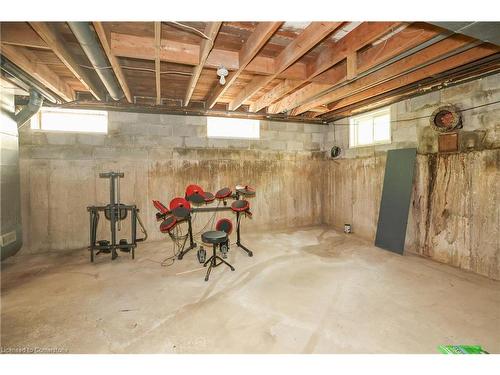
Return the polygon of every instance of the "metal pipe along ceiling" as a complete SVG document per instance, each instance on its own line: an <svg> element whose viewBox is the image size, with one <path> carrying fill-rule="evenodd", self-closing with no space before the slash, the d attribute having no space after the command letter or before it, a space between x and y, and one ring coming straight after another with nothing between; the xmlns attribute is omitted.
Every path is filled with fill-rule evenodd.
<svg viewBox="0 0 500 375"><path fill-rule="evenodd" d="M119 85L112 69L109 69L109 63L100 45L95 32L88 22L68 22L68 24L81 46L86 55L109 93L112 99L117 100L123 98L124 94Z"/></svg>
<svg viewBox="0 0 500 375"><path fill-rule="evenodd" d="M51 102L55 104L65 101L60 98L52 93L47 89L43 87L43 85L38 82L32 77L23 72L23 71L9 61L3 56L1 56L0 63L1 70L18 80L25 85L37 91L44 97Z"/></svg>

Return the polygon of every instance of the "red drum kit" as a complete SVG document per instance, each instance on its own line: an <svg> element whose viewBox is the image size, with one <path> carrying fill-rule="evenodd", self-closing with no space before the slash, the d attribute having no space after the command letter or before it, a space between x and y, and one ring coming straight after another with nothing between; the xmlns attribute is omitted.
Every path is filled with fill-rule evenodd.
<svg viewBox="0 0 500 375"><path fill-rule="evenodd" d="M228 187L224 187L215 193L205 192L202 187L194 184L186 186L184 198L176 197L170 201L168 208L157 200L153 200L153 205L158 211L156 215L157 221L161 221L160 232L169 234L172 240L177 243L178 238L174 233L174 229L178 230L178 225L187 221L188 229L185 238L189 238L189 246L185 246L185 240L177 256L180 261L188 251L197 247L194 237L192 225L193 217L198 212L214 212L214 216L208 221L205 229L212 220L212 226L215 216L215 212L224 211L231 211L236 214L236 245L246 252L251 257L254 253L242 244L240 231L241 217L246 216L251 217L250 204L246 199L256 195L255 189L247 185L236 185L234 190ZM210 264L205 280L207 280L213 267L225 264L235 271L233 267L216 254L216 248L219 248L223 258L227 258L227 254L229 250L229 236L234 228L231 220L227 218L221 218L216 222L215 229L204 232L201 236L201 241L213 245L213 256L205 261L206 253L201 245L198 251L198 260L206 266ZM218 203L216 207L209 207L214 202ZM228 206L227 201L230 199L234 201Z"/></svg>

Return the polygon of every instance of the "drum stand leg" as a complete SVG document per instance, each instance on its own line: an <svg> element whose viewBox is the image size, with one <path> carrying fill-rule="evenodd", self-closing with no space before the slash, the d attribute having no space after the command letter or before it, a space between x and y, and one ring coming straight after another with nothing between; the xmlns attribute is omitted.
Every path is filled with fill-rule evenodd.
<svg viewBox="0 0 500 375"><path fill-rule="evenodd" d="M253 256L253 252L246 247L241 243L240 232L240 222L241 224L240 216L240 212L238 212L236 213L237 217L237 238L236 245L241 248L247 253L249 257L251 257Z"/></svg>
<svg viewBox="0 0 500 375"><path fill-rule="evenodd" d="M235 270L233 266L224 260L220 257L216 255L216 250L217 244L213 244L213 255L204 263L204 267L206 267L208 263L209 265L205 278L205 282L209 280L210 273L212 268L223 264L227 265L233 272ZM218 260L221 262L217 263L217 261Z"/></svg>
<svg viewBox="0 0 500 375"><path fill-rule="evenodd" d="M178 256L178 260L182 260L184 255L191 250L197 247L197 245L194 241L193 237L192 228L191 216L189 216L188 223L188 231L190 243L189 247L185 249L182 249Z"/></svg>

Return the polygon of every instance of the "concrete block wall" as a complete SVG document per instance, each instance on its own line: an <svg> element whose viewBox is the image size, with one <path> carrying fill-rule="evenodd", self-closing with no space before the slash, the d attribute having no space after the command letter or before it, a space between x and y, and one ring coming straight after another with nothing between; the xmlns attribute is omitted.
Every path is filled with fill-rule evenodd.
<svg viewBox="0 0 500 375"><path fill-rule="evenodd" d="M375 239L386 158L388 149L416 147L418 153L405 250L415 253L496 279L500 279L500 252L499 237L500 207L498 203L500 180L500 104L482 106L500 100L500 73L459 85L446 88L391 105L392 144L349 149L348 144L349 135L347 126L339 125L348 123L347 119L338 121L334 132L332 123L325 132L323 149L328 150L334 143L344 148L341 156L336 160L325 159L326 193L324 217L326 222L339 229L346 223L351 223L355 234L371 241ZM452 104L461 109L483 106L462 112L464 128L459 131L461 149L458 154L437 154L437 134L429 125L429 118L435 109L444 104Z"/></svg>
<svg viewBox="0 0 500 375"><path fill-rule="evenodd" d="M250 201L256 215L243 223L243 231L322 224L321 197L321 164L323 156L318 140L323 130L322 126L311 124L261 121L261 140L209 139L206 135L206 117L178 116L117 112L109 112L108 134L85 134L36 131L24 126L20 134L22 212L25 242L22 251L29 253L80 248L88 245L88 215L85 208L89 205L107 203L109 199L108 181L97 178L100 171L117 170L126 172L121 187L122 202L137 204L152 240L166 239L165 235L159 232L151 199L158 199L168 205L171 198L183 195L187 184L197 183L212 193L226 186L232 187L236 184L255 185L259 193ZM198 214L195 231L210 218L210 214ZM102 224L99 238L106 238L107 230ZM126 224L122 232L123 239L130 233ZM225 217L234 218L232 213L223 213Z"/></svg>
<svg viewBox="0 0 500 375"><path fill-rule="evenodd" d="M390 144L353 148L349 148L349 119L338 120L324 129L325 134L322 149L326 151L331 149L334 144L342 148L340 159L367 157L384 154L387 150L401 148L416 147L419 154L437 153L438 134L430 126L429 119L434 110L443 105L451 104L462 110L463 127L460 131L461 147L461 151L469 151L498 148L500 144L500 127L498 119L500 118L500 105L483 106L500 100L500 74L496 74L454 86L448 87L390 105L392 139Z"/></svg>

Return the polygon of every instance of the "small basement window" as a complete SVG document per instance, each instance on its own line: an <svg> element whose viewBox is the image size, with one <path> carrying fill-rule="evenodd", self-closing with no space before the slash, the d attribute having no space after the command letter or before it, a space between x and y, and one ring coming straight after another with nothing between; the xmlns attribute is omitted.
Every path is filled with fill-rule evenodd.
<svg viewBox="0 0 500 375"><path fill-rule="evenodd" d="M207 137L210 138L244 139L260 139L260 121L252 119L229 118L219 117L207 117Z"/></svg>
<svg viewBox="0 0 500 375"><path fill-rule="evenodd" d="M386 106L386 108L356 116L350 118L350 138L349 147L362 147L371 145L391 143L391 131L390 108Z"/></svg>
<svg viewBox="0 0 500 375"><path fill-rule="evenodd" d="M45 131L70 132L93 133L102 133L106 134L108 129L108 115L107 111L72 109L50 108L44 107L36 115L31 118L31 129Z"/></svg>

